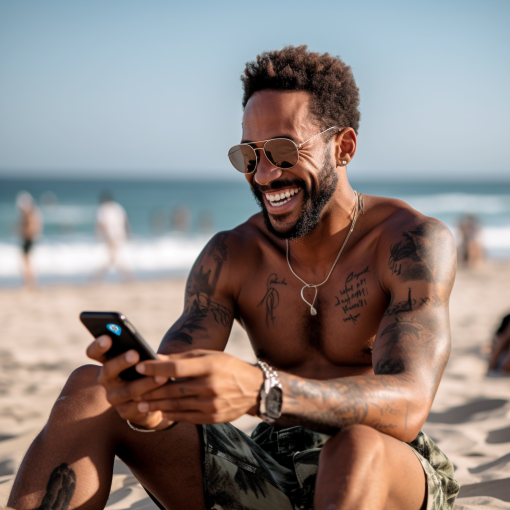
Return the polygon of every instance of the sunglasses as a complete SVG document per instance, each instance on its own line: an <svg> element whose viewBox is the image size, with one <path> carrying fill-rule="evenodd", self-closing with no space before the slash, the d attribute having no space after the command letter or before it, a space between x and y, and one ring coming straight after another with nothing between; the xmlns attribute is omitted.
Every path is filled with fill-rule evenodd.
<svg viewBox="0 0 510 510"><path fill-rule="evenodd" d="M263 150L264 154L272 165L281 169L288 169L293 167L299 162L299 151L303 145L315 138L333 129L343 129L336 126L333 126L315 135L298 145L292 140L285 138L277 138L256 142L235 145L229 150L228 155L230 161L236 170L244 174L252 174L256 169L258 164L259 158L257 151ZM263 143L263 146L259 148L252 146L256 143Z"/></svg>

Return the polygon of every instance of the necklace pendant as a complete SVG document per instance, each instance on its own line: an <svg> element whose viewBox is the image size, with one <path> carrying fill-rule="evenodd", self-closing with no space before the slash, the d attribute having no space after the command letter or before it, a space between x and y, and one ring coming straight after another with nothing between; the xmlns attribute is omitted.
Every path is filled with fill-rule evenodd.
<svg viewBox="0 0 510 510"><path fill-rule="evenodd" d="M313 316L317 315L317 311L312 305L310 309L310 314Z"/></svg>

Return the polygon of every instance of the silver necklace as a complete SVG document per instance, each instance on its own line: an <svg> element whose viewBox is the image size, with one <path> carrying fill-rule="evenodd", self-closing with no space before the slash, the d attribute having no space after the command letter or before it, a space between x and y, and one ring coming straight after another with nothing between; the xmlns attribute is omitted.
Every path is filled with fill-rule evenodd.
<svg viewBox="0 0 510 510"><path fill-rule="evenodd" d="M364 213L364 208L363 195L358 193L354 189L355 199L355 203L353 215L353 219L351 223L350 228L334 262L326 278L322 283L316 284L310 284L306 282L296 274L291 265L289 257L289 241L286 239L286 254L288 265L293 275L305 284L301 290L301 297L306 304L310 306L310 314L313 316L317 315L317 311L314 306L318 293L318 288L326 283L330 277L347 243L354 229L359 212ZM315 290L315 294L312 303L309 303L304 296L304 290L307 288L312 288Z"/></svg>

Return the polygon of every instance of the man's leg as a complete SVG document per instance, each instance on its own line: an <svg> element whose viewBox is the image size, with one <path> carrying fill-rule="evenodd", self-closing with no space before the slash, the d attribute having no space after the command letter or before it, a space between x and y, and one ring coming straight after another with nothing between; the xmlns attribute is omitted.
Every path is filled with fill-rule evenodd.
<svg viewBox="0 0 510 510"><path fill-rule="evenodd" d="M355 424L328 440L321 453L319 463L315 494L315 510L398 510L418 510L425 508L427 487L425 473L419 460L407 445L370 427Z"/></svg>
<svg viewBox="0 0 510 510"><path fill-rule="evenodd" d="M16 509L64 510L79 507L83 510L104 508L108 498L111 484L114 457L116 453L128 465L146 488L168 509L204 509L202 474L202 440L199 427L189 424L179 424L170 430L151 433L134 432L106 401L104 387L97 385L98 367L85 365L72 374L53 408L47 424L28 450L18 473L7 505Z"/></svg>

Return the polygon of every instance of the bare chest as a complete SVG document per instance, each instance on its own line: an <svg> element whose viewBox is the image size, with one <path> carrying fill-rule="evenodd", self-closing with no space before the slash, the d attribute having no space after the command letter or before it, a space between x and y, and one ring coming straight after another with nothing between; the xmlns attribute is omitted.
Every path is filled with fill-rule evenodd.
<svg viewBox="0 0 510 510"><path fill-rule="evenodd" d="M336 267L328 281L317 289L316 298L314 288L303 288L304 284L293 275L285 260L265 260L245 280L238 301L238 311L257 356L281 368L309 367L312 372L328 371L334 367L365 367L371 364L372 348L379 323L389 300L381 288L375 266L369 258L351 259ZM312 302L317 314L312 316L311 309Z"/></svg>

